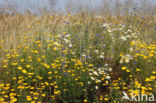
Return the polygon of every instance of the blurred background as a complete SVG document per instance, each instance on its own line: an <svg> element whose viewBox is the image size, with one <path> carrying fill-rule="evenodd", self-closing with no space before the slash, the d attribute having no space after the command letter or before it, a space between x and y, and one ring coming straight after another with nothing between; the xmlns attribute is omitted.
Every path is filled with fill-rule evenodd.
<svg viewBox="0 0 156 103"><path fill-rule="evenodd" d="M25 12L30 12L36 15L41 15L41 14L46 12L51 14L56 12L59 13L65 13L69 12L73 14L79 12L85 12L89 14L95 13L98 15L125 15L133 13L131 12L135 13L134 12L138 14L147 15L151 14L152 16L155 12L156 14L156 0L0 0L0 13L3 14L9 13L10 14L20 13L25 14Z"/></svg>

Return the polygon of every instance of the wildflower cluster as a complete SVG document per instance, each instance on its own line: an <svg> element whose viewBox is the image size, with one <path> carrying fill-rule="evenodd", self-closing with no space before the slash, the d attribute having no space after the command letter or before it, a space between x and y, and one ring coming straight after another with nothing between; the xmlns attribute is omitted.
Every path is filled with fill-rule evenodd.
<svg viewBox="0 0 156 103"><path fill-rule="evenodd" d="M140 93L149 95L155 91L155 86L156 72L154 67L154 63L156 50L156 45L147 43L139 38L140 33L136 31L135 27L120 23L116 24L104 22L106 18L95 18L87 16L85 17L77 18L77 16L68 15L64 16L55 15L53 16L49 16L45 19L41 17L35 19L35 24L32 23L26 27L22 27L27 31L11 39L17 38L16 43L12 44L8 47L4 47L8 43L7 38L2 39L0 43L0 81L0 103L19 103L23 102L30 103L61 103L59 102L72 103L121 103L122 91L126 91L130 96L132 91L137 95ZM49 21L47 25L47 20L52 20L53 22ZM44 20L44 24L42 23L42 19Z"/></svg>

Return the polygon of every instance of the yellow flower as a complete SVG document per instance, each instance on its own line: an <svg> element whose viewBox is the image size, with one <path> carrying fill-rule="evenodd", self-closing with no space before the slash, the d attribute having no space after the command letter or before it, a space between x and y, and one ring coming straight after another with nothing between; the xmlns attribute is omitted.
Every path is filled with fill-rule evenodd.
<svg viewBox="0 0 156 103"><path fill-rule="evenodd" d="M93 67L93 64L89 64L90 67Z"/></svg>
<svg viewBox="0 0 156 103"><path fill-rule="evenodd" d="M108 98L104 98L105 101L108 101Z"/></svg>
<svg viewBox="0 0 156 103"><path fill-rule="evenodd" d="M21 59L21 62L24 62L24 59Z"/></svg>
<svg viewBox="0 0 156 103"><path fill-rule="evenodd" d="M4 98L0 98L0 102L3 102L4 100Z"/></svg>
<svg viewBox="0 0 156 103"><path fill-rule="evenodd" d="M20 70L23 68L21 66L17 68Z"/></svg>
<svg viewBox="0 0 156 103"><path fill-rule="evenodd" d="M30 65L26 65L27 68L30 68Z"/></svg>
<svg viewBox="0 0 156 103"><path fill-rule="evenodd" d="M87 103L87 99L86 99L82 102Z"/></svg>
<svg viewBox="0 0 156 103"><path fill-rule="evenodd" d="M56 91L53 93L57 95L58 94L60 94L60 90Z"/></svg>
<svg viewBox="0 0 156 103"><path fill-rule="evenodd" d="M149 77L153 80L155 80L156 77L154 76Z"/></svg>
<svg viewBox="0 0 156 103"><path fill-rule="evenodd" d="M21 71L24 73L28 73L27 72L25 69Z"/></svg>
<svg viewBox="0 0 156 103"><path fill-rule="evenodd" d="M17 98L13 98L11 101L12 103L13 101L13 103L17 101Z"/></svg>
<svg viewBox="0 0 156 103"><path fill-rule="evenodd" d="M19 63L12 63L13 66L15 66Z"/></svg>
<svg viewBox="0 0 156 103"><path fill-rule="evenodd" d="M48 82L44 82L44 83L47 87L49 84Z"/></svg>
<svg viewBox="0 0 156 103"><path fill-rule="evenodd" d="M5 86L4 85L4 84L0 84L0 88Z"/></svg>
<svg viewBox="0 0 156 103"><path fill-rule="evenodd" d="M136 71L141 71L141 70L137 68Z"/></svg>
<svg viewBox="0 0 156 103"><path fill-rule="evenodd" d="M154 74L156 74L156 71L151 72Z"/></svg>
<svg viewBox="0 0 156 103"><path fill-rule="evenodd" d="M50 66L46 64L45 66L48 70L50 67Z"/></svg>
<svg viewBox="0 0 156 103"><path fill-rule="evenodd" d="M129 68L128 70L127 68L126 72L130 72Z"/></svg>
<svg viewBox="0 0 156 103"><path fill-rule="evenodd" d="M35 41L36 44L40 43L39 39L38 41Z"/></svg>
<svg viewBox="0 0 156 103"><path fill-rule="evenodd" d="M27 101L31 101L33 99L29 96L26 96Z"/></svg>
<svg viewBox="0 0 156 103"><path fill-rule="evenodd" d="M152 90L152 88L150 87L147 89Z"/></svg>
<svg viewBox="0 0 156 103"><path fill-rule="evenodd" d="M53 99L55 99L55 96L53 95L50 97Z"/></svg>
<svg viewBox="0 0 156 103"><path fill-rule="evenodd" d="M40 95L43 97L44 97L47 95L45 94Z"/></svg>
<svg viewBox="0 0 156 103"><path fill-rule="evenodd" d="M146 78L145 81L148 82L152 80L150 78Z"/></svg>
<svg viewBox="0 0 156 103"><path fill-rule="evenodd" d="M122 67L122 70L126 70L128 68L126 67Z"/></svg>
<svg viewBox="0 0 156 103"><path fill-rule="evenodd" d="M66 90L68 89L64 89L64 92L68 91Z"/></svg>
<svg viewBox="0 0 156 103"><path fill-rule="evenodd" d="M59 48L55 47L52 49L56 51L56 50Z"/></svg>
<svg viewBox="0 0 156 103"><path fill-rule="evenodd" d="M103 99L101 96L100 98L101 102Z"/></svg>

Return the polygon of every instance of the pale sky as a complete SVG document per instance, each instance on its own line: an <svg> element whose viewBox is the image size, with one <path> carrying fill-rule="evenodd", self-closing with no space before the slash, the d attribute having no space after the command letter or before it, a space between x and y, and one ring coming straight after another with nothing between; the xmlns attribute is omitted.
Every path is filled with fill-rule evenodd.
<svg viewBox="0 0 156 103"><path fill-rule="evenodd" d="M0 5L17 5L18 7L18 11L21 12L25 11L26 10L31 10L33 12L38 12L39 9L37 8L47 8L49 7L49 3L48 1L50 0L0 0ZM102 1L103 0L54 0L56 1L55 3L56 7L55 5L55 10L59 11L62 10L60 11L65 11L65 9L67 6L66 4L70 2L74 7L76 7L78 2L81 3L81 4L84 8L87 4L90 8L98 8L100 5ZM147 3L148 7L156 6L156 0L146 0L148 1ZM133 0L134 2L134 6L137 2L139 6L140 2L141 1L145 1L143 0ZM122 3L124 3L125 0L118 0ZM111 1L115 1L117 0L113 0Z"/></svg>

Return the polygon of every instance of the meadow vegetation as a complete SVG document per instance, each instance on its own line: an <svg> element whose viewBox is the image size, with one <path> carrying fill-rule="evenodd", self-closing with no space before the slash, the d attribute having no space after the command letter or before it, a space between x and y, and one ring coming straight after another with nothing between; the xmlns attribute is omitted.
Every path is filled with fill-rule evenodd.
<svg viewBox="0 0 156 103"><path fill-rule="evenodd" d="M156 15L146 16L133 15L115 16L101 16L89 15L84 12L83 13L69 14L62 14L56 13L52 15L47 14L40 16L36 16L30 13L23 15L19 14L13 15L0 15L0 103L75 103L128 103L131 101L125 100L121 100L123 95L123 91L127 93L130 96L132 92L138 96L140 93L150 95L151 93L155 95L156 93L156 67L155 63L156 59L155 52L156 54L156 46L155 42L156 38Z"/></svg>

